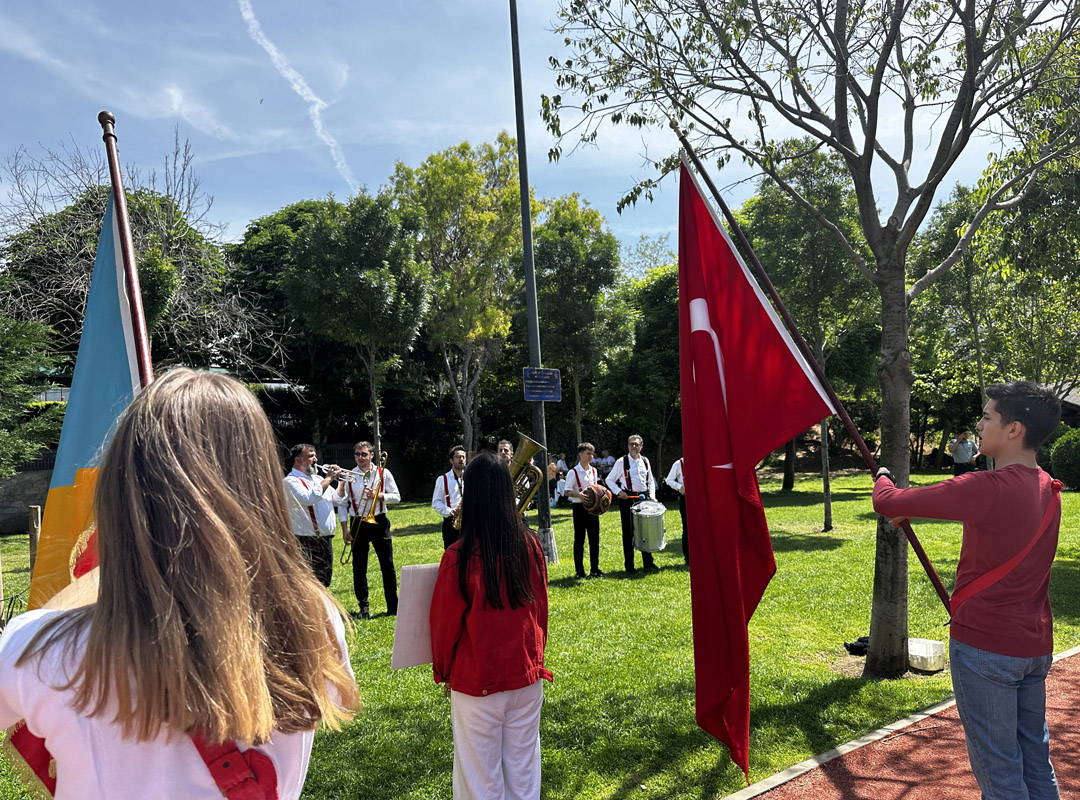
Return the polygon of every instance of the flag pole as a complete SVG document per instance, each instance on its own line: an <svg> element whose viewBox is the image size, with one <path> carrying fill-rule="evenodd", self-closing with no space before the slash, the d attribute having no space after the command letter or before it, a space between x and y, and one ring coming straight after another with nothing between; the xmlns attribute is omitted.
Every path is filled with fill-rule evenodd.
<svg viewBox="0 0 1080 800"><path fill-rule="evenodd" d="M745 235L700 160L676 122L672 120L669 125L676 133L684 150L711 191L730 228L753 267L762 286L769 295L776 309L783 319L802 355L821 383L849 435L856 444L872 475L877 475L878 465L863 438L827 379L821 366L805 341ZM933 585L947 612L951 613L949 595L908 520L904 520L900 526Z"/></svg>
<svg viewBox="0 0 1080 800"><path fill-rule="evenodd" d="M103 130L103 140L105 144L110 175L112 196L114 201L120 238L120 248L125 270L127 294L131 311L131 316L141 387L146 388L154 377L150 354L148 333L146 328L140 287L125 193L123 186L116 143L117 139L114 131L115 117L110 111L104 110L98 114L98 120Z"/></svg>

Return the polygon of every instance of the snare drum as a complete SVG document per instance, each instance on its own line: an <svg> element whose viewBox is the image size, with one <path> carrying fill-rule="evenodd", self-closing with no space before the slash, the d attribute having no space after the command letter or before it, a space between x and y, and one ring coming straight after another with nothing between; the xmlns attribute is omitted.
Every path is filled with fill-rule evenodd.
<svg viewBox="0 0 1080 800"><path fill-rule="evenodd" d="M665 531L665 519L666 508L663 504L655 501L646 500L635 504L631 508L634 524L634 545L637 550L644 552L658 552L666 548Z"/></svg>

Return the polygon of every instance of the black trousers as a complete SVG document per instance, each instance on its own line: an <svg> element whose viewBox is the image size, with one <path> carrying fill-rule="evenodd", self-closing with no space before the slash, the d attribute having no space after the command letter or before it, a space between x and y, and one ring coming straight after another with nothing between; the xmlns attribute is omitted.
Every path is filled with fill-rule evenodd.
<svg viewBox="0 0 1080 800"><path fill-rule="evenodd" d="M393 545L390 533L390 523L386 514L375 515L375 524L363 522L360 517L351 517L349 521L353 552L352 560L354 592L361 610L369 608L369 587L367 573L369 554L369 545L374 548L382 576L384 595L388 614L395 615L397 611L398 600L395 568L393 560Z"/></svg>
<svg viewBox="0 0 1080 800"><path fill-rule="evenodd" d="M975 470L974 464L968 463L958 463L954 462L953 468L954 476L959 476Z"/></svg>
<svg viewBox="0 0 1080 800"><path fill-rule="evenodd" d="M585 575L584 564L584 547L586 536L588 536L590 555L590 571L596 573L599 569L599 550L600 520L598 516L588 513L581 503L572 503L572 512L574 531L574 557L576 572L579 577Z"/></svg>
<svg viewBox="0 0 1080 800"><path fill-rule="evenodd" d="M330 586L333 568L333 557L332 536L312 536L296 536L302 553L309 564L318 580L326 587Z"/></svg>
<svg viewBox="0 0 1080 800"><path fill-rule="evenodd" d="M639 498L618 498L621 521L623 550L624 556L624 566L627 571L633 571L635 562L634 533L633 515L630 508L638 502ZM643 568L653 567L655 562L651 552L641 552Z"/></svg>
<svg viewBox="0 0 1080 800"><path fill-rule="evenodd" d="M443 519L442 528L442 534L444 550L449 548L453 543L457 541L460 536L460 531L453 527L454 517L450 516Z"/></svg>
<svg viewBox="0 0 1080 800"><path fill-rule="evenodd" d="M679 499L679 509L682 526L682 547L685 563L689 566L690 560L690 548L688 536L685 495L680 492Z"/></svg>

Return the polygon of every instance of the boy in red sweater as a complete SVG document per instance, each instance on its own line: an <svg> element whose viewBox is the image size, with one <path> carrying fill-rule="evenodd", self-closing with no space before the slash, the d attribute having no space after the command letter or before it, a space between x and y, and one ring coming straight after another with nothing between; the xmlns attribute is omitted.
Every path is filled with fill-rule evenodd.
<svg viewBox="0 0 1080 800"><path fill-rule="evenodd" d="M1038 449L1058 424L1061 404L1051 392L1029 382L1015 382L987 387L988 400L977 428L982 439L982 452L996 461L994 472L972 472L928 487L897 489L886 469L879 470L873 493L874 510L893 521L914 517L963 521L963 539L951 604L950 665L958 712L964 728L971 766L985 800L1060 800L1056 777L1049 756L1049 736L1045 718L1045 679L1053 659L1052 616L1048 593L1051 566L1055 556L1061 512L1060 482L1052 480L1035 462Z"/></svg>

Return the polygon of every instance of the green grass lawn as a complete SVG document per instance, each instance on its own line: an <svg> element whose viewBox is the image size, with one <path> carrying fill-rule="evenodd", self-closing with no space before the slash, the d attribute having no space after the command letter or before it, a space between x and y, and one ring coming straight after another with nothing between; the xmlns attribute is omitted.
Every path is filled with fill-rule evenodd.
<svg viewBox="0 0 1080 800"><path fill-rule="evenodd" d="M659 574L624 576L617 512L601 518L601 566L608 578L582 582L574 578L570 511L556 508L552 516L562 563L550 568L550 623L546 662L556 679L546 690L541 730L545 798L719 798L746 785L723 747L695 726L688 573L681 558L679 512L667 512L668 549L658 555ZM820 478L802 477L793 493L780 495L778 480L761 481L779 569L751 622L751 782L950 697L948 674L910 675L896 681L868 681L859 677L862 660L847 656L841 642L868 634L875 545L870 478L862 475L834 478L834 531L821 534ZM389 670L394 618L385 617L377 562L372 553L369 566L373 619L357 625L351 656L365 707L341 733L319 733L304 797L331 800L346 798L450 798L452 746L448 701L432 681L430 667ZM1051 586L1058 652L1080 643L1080 496L1066 492L1061 540ZM424 502L392 508L396 566L437 562L442 553L439 520ZM910 636L947 639L944 610L913 554L910 559ZM947 586L951 586L959 548L959 525L916 521L915 529ZM28 583L26 537L0 538L5 595ZM332 589L347 608L356 609L349 569L336 566ZM0 798L26 798L9 771L0 776ZM914 483L930 483L942 476L915 476Z"/></svg>

